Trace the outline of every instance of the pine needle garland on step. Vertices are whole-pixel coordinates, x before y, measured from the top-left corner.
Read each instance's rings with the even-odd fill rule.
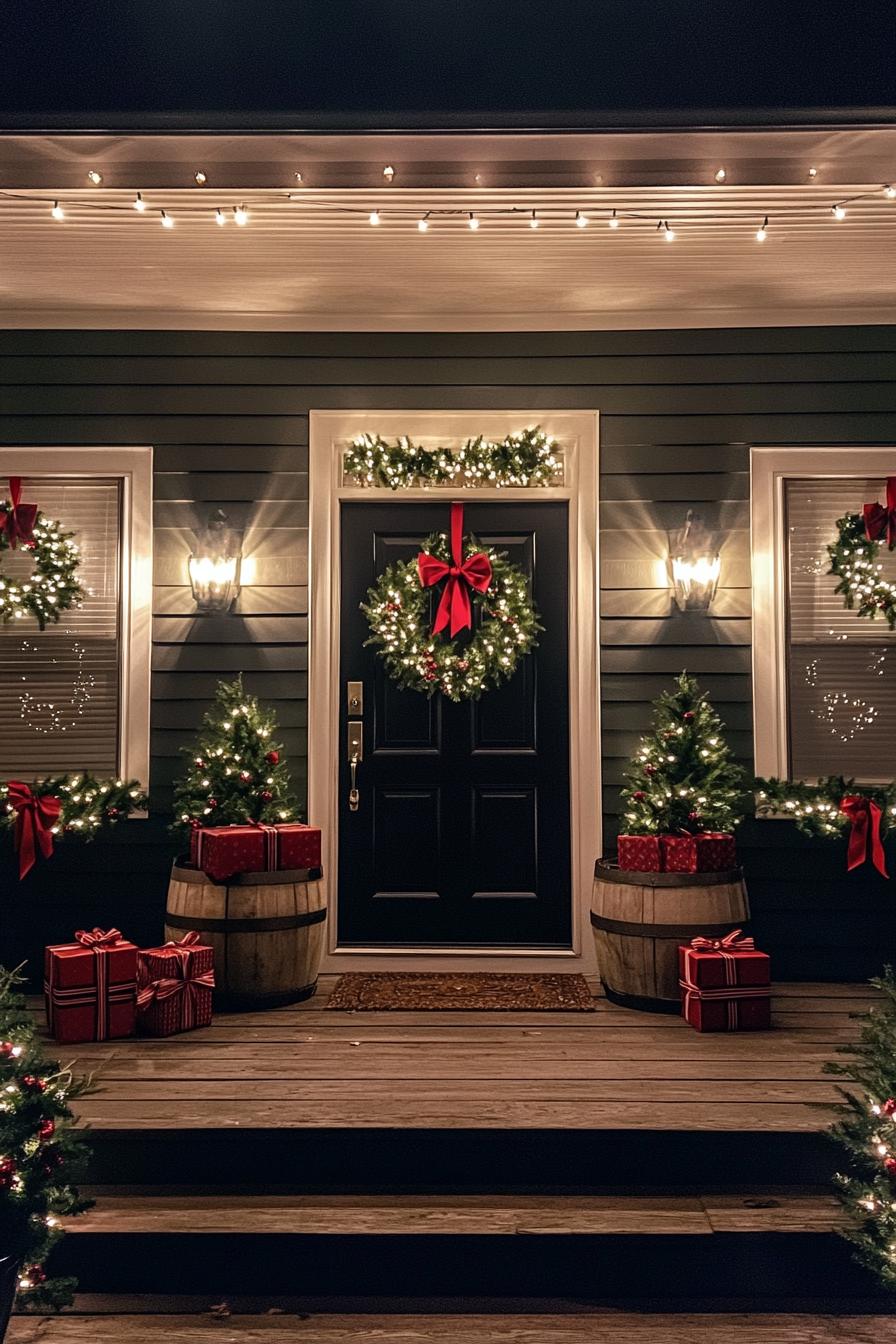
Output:
[[[852,1169],[849,1174],[837,1174],[838,1193],[853,1225],[845,1234],[855,1247],[857,1258],[877,1274],[888,1288],[896,1290],[896,980],[891,967],[887,967],[882,978],[871,982],[883,995],[883,1002],[865,1015],[859,1043],[840,1050],[849,1062],[827,1064],[824,1070],[847,1080],[847,1085],[837,1088],[843,1100],[831,1134],[845,1148]]]
[[[290,792],[290,780],[281,745],[275,738],[277,725],[275,713],[260,706],[257,698],[244,692],[241,675],[232,682],[219,684],[213,708],[206,714],[196,745],[189,750],[190,762],[185,777],[175,786],[175,829],[199,825],[220,826],[258,822],[274,824],[298,819],[298,810]]]
[[[23,997],[17,990],[23,979],[18,972],[0,968],[0,1254],[12,1256],[19,1266],[17,1305],[38,1310],[60,1308],[71,1303],[76,1280],[68,1278],[47,1278],[43,1267],[50,1250],[62,1234],[60,1218],[76,1215],[90,1207],[90,1201],[82,1200],[71,1182],[84,1168],[88,1151],[83,1137],[74,1130],[69,1102],[90,1090],[90,1080],[75,1078],[71,1072],[45,1056]]]
[[[683,673],[678,677],[675,691],[663,692],[656,702],[652,730],[644,736],[625,777],[623,827],[628,834],[667,834],[677,832],[729,832],[744,816],[748,808],[747,773],[735,763],[723,735],[724,727],[705,694],[701,693],[695,679]]]

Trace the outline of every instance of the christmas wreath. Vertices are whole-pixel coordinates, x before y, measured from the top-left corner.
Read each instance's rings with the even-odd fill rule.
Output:
[[[865,505],[862,513],[847,514],[837,521],[838,538],[827,548],[831,563],[829,572],[840,578],[835,592],[843,595],[845,607],[856,610],[859,616],[874,619],[879,613],[883,615],[891,629],[896,628],[896,584],[882,578],[882,567],[876,558],[880,544],[885,541],[889,550],[896,548],[896,477],[889,477],[886,484],[886,506],[876,502]]]
[[[536,425],[507,436],[498,443],[481,436],[467,440],[457,453],[443,447],[428,449],[415,444],[404,435],[391,444],[380,436],[367,433],[358,436],[344,454],[343,465],[345,476],[359,485],[385,487],[394,490],[424,485],[449,485],[511,487],[549,486],[562,478],[562,460],[557,456],[557,442]]]
[[[4,623],[31,613],[42,631],[48,623],[58,622],[62,613],[83,600],[84,592],[77,579],[79,552],[72,540],[72,534],[65,531],[57,521],[44,518],[36,505],[20,503],[21,479],[14,477],[10,479],[10,497],[0,504],[0,552],[16,549],[18,543],[33,554],[35,567],[29,581],[4,578],[0,568],[0,620]]]
[[[531,651],[542,628],[530,596],[527,576],[501,552],[481,547],[474,535],[463,535],[463,507],[454,503],[451,513],[451,543],[442,532],[428,536],[416,560],[394,563],[386,568],[361,605],[372,632],[366,643],[375,646],[390,675],[401,687],[431,695],[439,690],[454,702],[474,699],[512,677],[522,657]],[[445,580],[434,624],[429,628],[429,598],[427,589]],[[455,644],[455,636],[467,628],[472,632],[466,641]],[[471,601],[481,615],[474,630]]]

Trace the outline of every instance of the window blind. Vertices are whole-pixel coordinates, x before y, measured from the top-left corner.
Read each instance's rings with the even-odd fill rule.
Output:
[[[113,480],[61,480],[37,477],[23,480],[22,500],[37,503],[43,515],[59,520],[67,531],[73,532],[80,551],[79,580],[87,595],[82,606],[62,613],[59,623],[41,632],[32,618],[11,622],[0,629],[0,778],[32,778],[85,768],[104,775],[117,774],[119,754],[121,509],[120,482]],[[4,550],[3,570],[14,577],[27,577],[34,566],[28,552]]]
[[[836,520],[847,513],[860,512],[864,503],[883,498],[881,479],[846,478],[817,480],[785,480],[785,497],[789,602],[787,611],[790,775],[794,778],[810,779],[829,774],[842,774],[866,783],[890,781],[894,771],[885,746],[896,741],[896,635],[881,618],[873,622],[847,609],[835,591],[838,580],[830,573],[826,546],[837,538]],[[881,546],[877,555],[887,577],[896,581],[896,554]]]

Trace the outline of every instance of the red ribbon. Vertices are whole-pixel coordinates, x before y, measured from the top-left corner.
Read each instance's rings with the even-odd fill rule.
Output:
[[[451,550],[453,563],[449,564],[422,550],[417,557],[419,579],[423,587],[429,587],[447,578],[436,615],[432,633],[437,634],[450,623],[450,637],[454,638],[459,631],[472,626],[472,614],[469,588],[484,594],[492,581],[492,569],[487,555],[481,552],[473,554],[463,561],[463,504],[455,501],[451,506]]]
[[[864,504],[863,509],[866,537],[872,541],[885,539],[890,550],[896,549],[896,476],[890,476],[886,482],[886,507],[878,502]]]
[[[188,1030],[195,1025],[200,991],[204,989],[211,991],[215,986],[214,970],[209,970],[196,975],[193,970],[194,946],[201,940],[198,932],[190,931],[180,941],[168,941],[162,948],[175,952],[172,967],[177,973],[142,985],[137,996],[137,1008],[145,1012],[154,1002],[162,1002],[176,995],[183,995],[180,1025],[182,1030]],[[141,970],[144,975],[146,970],[141,964]]]
[[[755,950],[755,945],[753,937],[742,933],[741,928],[732,931],[723,938],[719,939],[710,939],[700,936],[691,939],[690,947],[697,949],[707,949],[719,951],[726,950]]]
[[[10,508],[0,510],[0,534],[5,534],[10,548],[15,549],[18,541],[30,544],[33,540],[33,529],[38,511],[37,504],[20,504],[21,488],[21,478],[11,476],[9,480],[10,494]]]
[[[44,858],[49,858],[53,850],[52,826],[58,820],[61,810],[61,800],[53,795],[36,796],[27,784],[13,779],[8,785],[8,802],[16,814],[15,829],[15,848],[19,855],[19,876],[21,881],[35,864],[38,849]]]
[[[839,810],[848,817],[852,824],[848,847],[847,866],[849,871],[861,866],[869,857],[882,876],[888,878],[881,832],[882,808],[872,800],[861,795],[853,795],[842,798]]]
[[[123,940],[121,932],[116,928],[105,931],[99,927],[95,927],[92,931],[80,930],[75,932],[75,939],[84,946],[90,948],[106,948]]]

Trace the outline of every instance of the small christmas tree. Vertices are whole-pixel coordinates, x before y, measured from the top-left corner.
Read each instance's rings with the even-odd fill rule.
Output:
[[[86,1165],[87,1149],[84,1140],[72,1127],[73,1118],[68,1102],[90,1090],[90,1080],[75,1079],[69,1070],[46,1058],[36,1036],[33,1019],[18,988],[22,978],[18,972],[0,968],[0,1223],[0,1244],[3,1256],[12,1256],[18,1265],[18,1306],[55,1310],[71,1303],[75,1281],[69,1278],[47,1278],[43,1264],[62,1232],[59,1218],[73,1216],[91,1207],[69,1182]]]
[[[877,1274],[888,1288],[896,1289],[896,981],[889,966],[882,979],[871,981],[884,994],[884,1002],[865,1016],[859,1044],[843,1048],[842,1053],[851,1057],[848,1063],[830,1063],[825,1071],[847,1078],[853,1086],[838,1088],[843,1098],[839,1118],[832,1130],[833,1137],[844,1146],[851,1160],[852,1174],[837,1176],[840,1197],[853,1223],[846,1235],[855,1245],[857,1257]]]
[[[296,806],[289,792],[290,782],[280,743],[274,740],[276,715],[260,707],[256,697],[244,693],[241,675],[233,682],[219,684],[213,708],[205,716],[197,744],[189,752],[191,759],[185,778],[176,785],[174,799],[176,826],[244,824],[250,822],[277,823],[296,819]]]
[[[625,832],[631,834],[665,834],[677,832],[730,831],[747,811],[746,772],[734,763],[722,734],[724,726],[693,678],[681,673],[675,692],[664,692],[656,702],[652,731],[642,739],[631,768],[626,773],[627,786],[623,789]]]

